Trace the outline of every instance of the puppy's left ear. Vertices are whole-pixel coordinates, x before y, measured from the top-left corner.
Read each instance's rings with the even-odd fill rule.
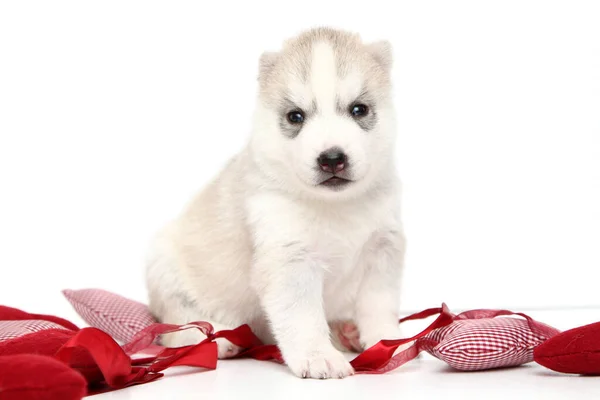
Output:
[[[273,52],[265,52],[260,56],[259,65],[259,72],[258,77],[259,81],[264,81],[270,74],[273,69],[279,58],[279,53]]]
[[[392,46],[390,42],[386,40],[382,40],[368,44],[367,47],[368,50],[373,57],[384,69],[389,70],[391,69],[393,62],[393,51]]]

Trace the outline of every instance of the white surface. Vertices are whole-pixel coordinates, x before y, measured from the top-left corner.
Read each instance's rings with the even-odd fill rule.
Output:
[[[118,391],[99,395],[97,400],[112,399],[118,400],[135,399],[285,399],[408,399],[520,399],[539,400],[597,398],[600,391],[600,377],[584,377],[559,374],[532,363],[517,368],[469,373],[454,371],[438,360],[426,356],[385,375],[357,375],[341,380],[320,381],[299,379],[289,373],[285,367],[274,363],[251,360],[228,360],[219,362],[217,370],[205,371],[189,368],[175,368],[168,370],[166,376],[155,382]],[[565,329],[600,320],[600,309],[553,312],[531,312],[531,316],[561,329]],[[423,325],[413,325],[416,330]]]
[[[535,364],[529,364],[518,368],[486,372],[466,373],[452,371],[438,360],[417,360],[387,375],[357,375],[341,380],[302,380],[291,375],[279,365],[249,360],[238,360],[222,362],[216,371],[193,372],[186,368],[182,368],[159,381],[150,384],[96,396],[100,399],[208,399],[394,399],[509,399],[576,399],[597,398],[600,388],[600,378],[574,377],[555,373]]]
[[[317,23],[360,31],[366,39],[388,38],[395,47],[395,79],[400,133],[398,160],[405,186],[404,204],[408,249],[403,308],[422,309],[445,301],[454,307],[513,307],[599,304],[596,287],[600,274],[600,126],[600,3],[595,1],[408,1],[279,1],[160,2],[111,0],[100,2],[62,1],[0,1],[0,269],[0,302],[46,313],[57,309],[56,293],[63,288],[101,287],[144,301],[142,258],[149,237],[167,218],[171,218],[244,142],[248,133],[255,94],[258,57],[263,50],[276,50],[283,39]]]

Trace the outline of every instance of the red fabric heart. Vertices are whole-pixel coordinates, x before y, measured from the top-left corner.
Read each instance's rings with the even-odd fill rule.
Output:
[[[572,329],[555,336],[536,348],[534,352],[534,360],[538,363],[552,370],[564,373],[590,375],[600,375],[600,322],[595,323]]]
[[[60,329],[51,329],[29,334],[10,340],[0,342],[0,356],[24,354],[33,354],[50,356],[54,356],[62,346],[66,344],[77,332]],[[86,349],[78,348],[73,350],[73,352],[69,360],[69,365],[81,373],[89,383],[96,383],[103,380],[103,375]]]
[[[98,328],[106,332],[119,341],[125,343],[129,342],[135,334],[150,325],[157,322],[150,312],[147,306],[141,303],[101,289],[83,289],[81,290],[64,290],[63,294],[86,323],[93,327]]]
[[[53,356],[58,350],[65,343],[73,336],[75,332],[63,329],[50,329],[29,334],[6,341],[0,342],[0,356],[23,354],[33,354]]]
[[[78,400],[86,396],[86,382],[83,376],[63,363],[50,357],[30,354],[19,354],[21,355],[0,356],[0,400]]]
[[[533,361],[533,350],[543,342],[559,333],[557,329],[534,320],[525,314],[512,312],[507,310],[491,310],[482,309],[468,311],[455,316],[453,323],[426,336],[417,343],[420,350],[425,350],[435,357],[444,361],[457,370],[468,371],[473,371],[516,366],[528,363]],[[505,316],[517,316],[522,318],[501,318]]]
[[[439,313],[438,317],[427,329],[411,339],[397,340],[383,340],[366,350],[351,362],[357,373],[384,373],[396,368],[413,359],[422,351],[426,351],[456,369],[464,371],[472,371],[514,366],[533,361],[533,349],[547,339],[559,333],[556,329],[536,321],[524,314],[503,310],[491,310],[483,309],[468,311],[458,315],[452,315],[444,303],[443,308],[427,310],[404,318],[399,322],[423,319]],[[417,341],[411,347],[393,356],[391,355],[399,345],[413,340]],[[515,315],[525,319],[496,317]]]

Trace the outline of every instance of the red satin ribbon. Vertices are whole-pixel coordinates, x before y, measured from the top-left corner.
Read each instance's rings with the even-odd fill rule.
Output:
[[[359,373],[379,374],[388,372],[395,369],[416,357],[420,351],[416,343],[394,356],[394,352],[401,346],[414,341],[425,336],[434,330],[448,325],[452,323],[454,319],[453,315],[449,310],[445,303],[442,307],[429,309],[423,311],[409,316],[400,320],[400,323],[411,320],[425,319],[436,314],[440,314],[427,328],[418,334],[410,338],[393,340],[382,340],[370,348],[358,355],[351,363],[355,371]]]
[[[500,316],[516,315],[525,318],[531,331],[541,336],[549,338],[559,333],[559,330],[534,320],[525,314],[521,313],[516,313],[506,310],[477,309],[479,310],[472,310],[461,313],[455,317],[456,320],[473,319],[494,318]]]
[[[217,365],[217,346],[215,339],[224,338],[245,349],[235,358],[251,358],[259,360],[269,360],[284,363],[280,352],[276,345],[264,345],[252,332],[248,325],[243,325],[235,329],[215,332],[211,324],[204,322],[196,322],[180,326],[156,323],[142,330],[128,343],[121,347],[107,334],[96,328],[82,328],[57,352],[56,357],[66,363],[70,363],[74,347],[80,347],[86,349],[92,357],[97,367],[104,377],[105,388],[99,391],[107,391],[148,382],[163,376],[162,371],[171,366],[190,366],[208,369],[215,369]],[[502,310],[475,310],[466,312],[456,316],[451,313],[446,305],[442,304],[440,308],[433,308],[403,318],[399,322],[424,319],[439,314],[437,318],[424,330],[411,338],[392,340],[382,340],[353,359],[350,363],[358,374],[380,374],[388,372],[415,358],[422,350],[416,341],[437,329],[451,324],[454,320],[488,318],[505,315],[518,315],[527,319],[532,330],[552,336],[559,331],[536,321],[523,314]],[[152,345],[159,335],[185,330],[198,329],[208,337],[197,345],[176,348],[166,348]],[[131,356],[149,350],[158,350],[156,355],[132,359]],[[416,343],[395,355],[393,354],[400,346],[412,342]]]
[[[55,356],[58,359],[68,364],[71,362],[74,349],[78,347],[86,349],[90,354],[105,380],[106,385],[110,388],[117,389],[136,384],[145,383],[161,377],[164,374],[159,374],[151,373],[145,368],[132,365],[130,357],[126,355],[122,348],[106,333],[96,328],[83,328],[76,333],[72,338],[59,349]],[[94,366],[86,366],[86,368],[90,368]]]

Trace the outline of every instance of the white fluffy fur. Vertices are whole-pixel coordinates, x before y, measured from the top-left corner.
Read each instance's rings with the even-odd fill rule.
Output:
[[[353,373],[352,368],[331,340],[329,324],[351,319],[359,329],[362,347],[369,347],[381,339],[398,337],[398,294],[404,242],[399,214],[398,184],[394,166],[394,114],[388,81],[390,64],[389,44],[364,45],[354,34],[322,29],[310,31],[287,43],[281,53],[266,53],[261,62],[261,92],[258,97],[253,130],[249,143],[189,205],[184,212],[158,235],[148,260],[147,277],[151,310],[161,321],[179,324],[200,320],[211,321],[217,330],[233,328],[247,322],[263,341],[278,344],[289,367],[297,376],[321,378],[343,377]],[[353,183],[339,191],[319,186],[315,163],[320,153],[334,146],[340,147],[348,154]],[[315,103],[319,111],[307,121],[296,138],[287,137],[280,132],[281,111],[272,100],[282,94],[282,88],[295,104],[308,108]],[[341,115],[336,102],[349,104],[366,89],[372,94],[370,107],[377,113],[377,125],[366,133],[350,116]],[[195,343],[203,338],[200,333],[190,331],[164,336],[165,345],[176,346]],[[219,338],[219,357],[234,356],[240,349]],[[307,65],[310,71],[305,78],[284,69],[290,63]]]

